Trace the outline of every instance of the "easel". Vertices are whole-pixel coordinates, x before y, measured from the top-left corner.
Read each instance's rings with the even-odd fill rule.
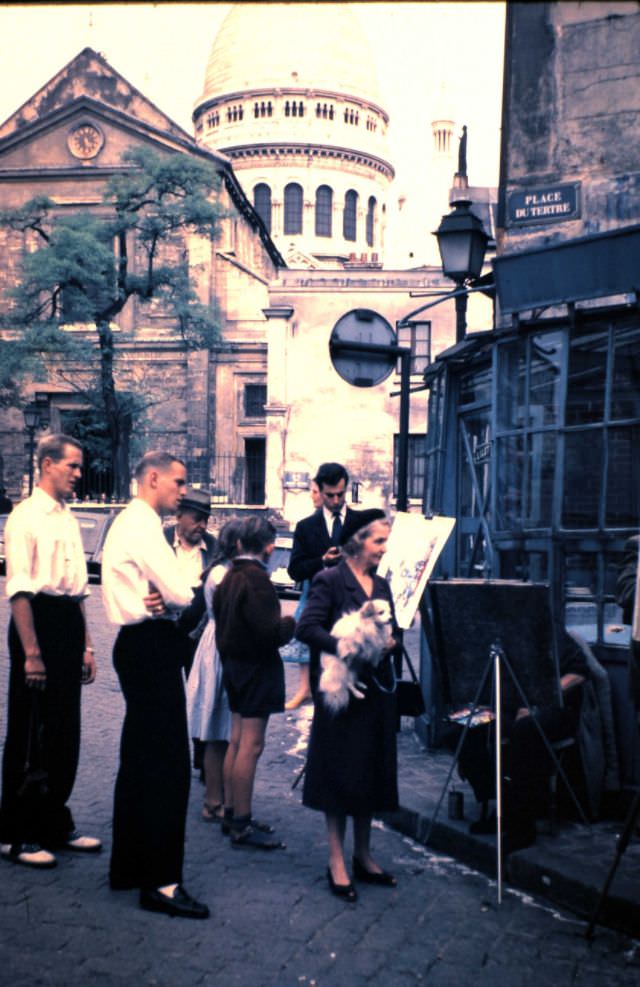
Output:
[[[495,764],[498,903],[502,902],[502,767],[502,713],[503,671],[506,672],[516,691],[521,706],[527,709],[542,741],[567,789],[583,822],[589,824],[586,816],[568,780],[565,772],[554,750],[537,718],[532,712],[532,707],[523,687],[509,659],[505,653],[501,640],[497,636],[489,647],[489,654],[466,719],[462,733],[458,741],[452,762],[429,826],[425,842],[429,842],[435,822],[454,771],[474,715],[480,708],[479,703],[491,672],[493,688],[493,718],[495,722]]]
[[[600,915],[614,877],[621,859],[628,845],[640,813],[640,788],[636,793],[629,809],[622,832],[618,838],[615,855],[595,908],[584,935],[589,940],[593,938],[593,931]]]

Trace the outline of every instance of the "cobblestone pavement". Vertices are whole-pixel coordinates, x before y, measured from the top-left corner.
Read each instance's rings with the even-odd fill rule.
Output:
[[[356,906],[345,905],[328,893],[325,877],[326,850],[321,817],[301,807],[299,791],[290,788],[302,765],[311,709],[273,718],[258,773],[256,813],[275,822],[288,849],[271,853],[232,850],[216,828],[199,820],[203,790],[194,776],[189,811],[185,883],[190,892],[210,904],[213,918],[203,923],[173,919],[139,910],[135,892],[110,892],[107,881],[111,805],[123,703],[109,660],[113,635],[104,618],[98,588],[87,605],[100,666],[98,681],[84,692],[82,757],[72,803],[79,827],[105,839],[105,853],[92,858],[60,854],[58,868],[41,873],[0,861],[0,985],[63,987],[147,987],[191,987],[195,985],[270,987],[334,987],[436,985],[590,985],[617,987],[640,984],[640,944],[602,928],[590,946],[584,939],[582,923],[525,895],[506,889],[503,904],[497,906],[494,886],[488,878],[379,825],[373,834],[376,854],[400,878],[397,890],[363,887]],[[7,607],[4,598],[0,607],[0,680],[5,696],[8,668],[6,640]],[[7,715],[3,698],[0,711],[0,735],[4,737]],[[289,695],[295,689],[296,668],[289,670]]]

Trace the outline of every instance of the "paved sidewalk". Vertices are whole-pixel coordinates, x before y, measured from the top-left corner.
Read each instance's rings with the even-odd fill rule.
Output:
[[[504,858],[503,879],[513,886],[540,896],[588,920],[594,912],[617,849],[617,838],[623,828],[623,822],[603,821],[588,826],[560,820],[553,835],[544,832],[544,823],[539,825],[539,832],[534,845]],[[447,752],[426,752],[415,733],[404,730],[399,739],[400,811],[387,819],[388,824],[420,842],[426,843],[436,807],[446,781],[452,758]],[[465,820],[449,820],[446,794],[438,813],[429,840],[430,848],[448,853],[496,878],[496,836],[477,836],[469,834],[469,823],[479,817],[479,807],[469,786],[460,781],[456,770],[449,785],[464,794]],[[640,841],[636,833],[620,859],[613,882],[603,906],[599,921],[633,935],[640,936]]]
[[[548,906],[542,899],[506,886],[502,906],[497,907],[494,880],[449,855],[460,850],[459,842],[447,854],[430,849],[383,823],[376,824],[373,847],[382,864],[398,874],[398,889],[362,888],[358,904],[349,907],[328,893],[325,876],[326,846],[321,816],[301,807],[299,790],[290,788],[302,766],[311,708],[272,719],[257,781],[256,813],[274,822],[288,849],[271,853],[232,850],[217,828],[200,820],[202,789],[194,775],[189,812],[185,883],[190,892],[211,904],[212,918],[204,923],[174,919],[141,911],[134,892],[110,892],[107,881],[111,807],[123,703],[110,661],[112,631],[105,623],[98,590],[87,604],[100,664],[98,681],[84,692],[82,761],[71,805],[81,828],[105,839],[105,853],[91,858],[61,854],[57,869],[39,872],[0,861],[0,987],[94,987],[192,987],[196,985],[270,987],[403,987],[407,985],[495,985],[497,980],[512,987],[583,984],[612,987],[640,982],[640,944],[622,933],[600,928],[591,946],[584,939],[584,923],[565,911]],[[410,729],[400,734],[400,770],[403,811],[395,822],[421,830],[439,788],[444,761],[426,754]],[[6,601],[0,602],[0,743],[6,727]],[[296,669],[288,669],[290,694],[295,690]],[[534,849],[546,856],[546,840]],[[452,829],[445,818],[442,833]]]

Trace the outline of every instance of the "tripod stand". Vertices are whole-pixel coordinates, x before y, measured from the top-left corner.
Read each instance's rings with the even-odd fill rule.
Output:
[[[594,927],[597,923],[622,856],[626,850],[640,813],[640,788],[636,793],[629,809],[622,832],[618,838],[615,855],[595,908],[585,932],[586,939],[592,939]]]
[[[426,838],[427,844],[452,776],[458,762],[461,750],[475,715],[479,708],[478,704],[488,679],[489,673],[493,671],[493,718],[495,722],[495,776],[496,798],[497,862],[498,904],[502,902],[502,746],[502,673],[504,668],[514,686],[522,706],[526,708],[547,751],[555,767],[563,781],[584,823],[588,823],[586,816],[570,784],[553,747],[534,713],[521,684],[505,652],[499,639],[490,645],[488,658],[472,703],[466,716],[463,731],[458,741],[452,762],[429,826]]]

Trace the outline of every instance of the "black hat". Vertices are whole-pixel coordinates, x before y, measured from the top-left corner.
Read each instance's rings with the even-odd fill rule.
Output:
[[[195,487],[187,487],[178,507],[178,511],[185,510],[197,511],[209,518],[211,509],[210,502],[211,504],[210,495],[207,491],[194,488]]]
[[[355,512],[350,511],[347,516],[340,538],[340,544],[344,546],[357,532],[375,521],[386,520],[386,514],[382,509],[375,508]]]

